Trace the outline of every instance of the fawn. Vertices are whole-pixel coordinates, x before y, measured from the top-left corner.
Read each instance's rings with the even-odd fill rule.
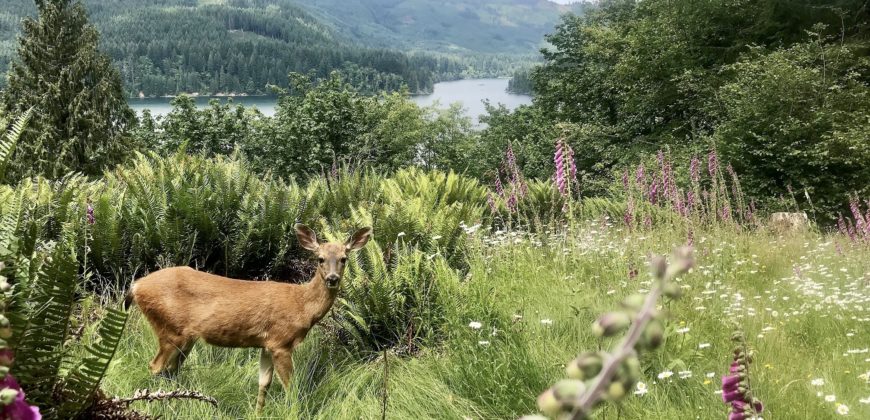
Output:
[[[299,223],[295,227],[296,235],[302,247],[315,253],[318,258],[318,266],[313,278],[306,284],[291,284],[268,281],[249,281],[232,279],[198,271],[188,267],[175,267],[159,270],[135,281],[125,303],[135,302],[149,322],[158,339],[158,353],[150,363],[150,369],[153,374],[175,374],[199,338],[210,344],[225,347],[262,347],[259,371],[259,387],[256,408],[259,413],[264,406],[266,391],[272,380],[275,369],[286,391],[289,387],[292,370],[292,351],[303,341],[310,329],[325,316],[334,303],[346,264],[348,252],[362,248],[372,236],[372,229],[368,227],[358,230],[344,243],[319,243],[313,230]]]

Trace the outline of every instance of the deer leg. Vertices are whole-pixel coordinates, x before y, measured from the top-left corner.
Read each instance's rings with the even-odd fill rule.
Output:
[[[163,339],[159,339],[159,346],[158,353],[150,363],[150,370],[152,374],[159,374],[171,370],[172,365],[176,362],[179,351],[179,346],[169,340]]]
[[[286,391],[289,390],[290,382],[293,369],[292,350],[286,349],[277,349],[272,351],[272,356],[275,368],[282,383]]]
[[[259,371],[259,387],[256,408],[257,413],[261,412],[265,404],[265,399],[267,390],[271,383],[273,378],[273,359],[268,350],[263,348],[261,352]]]
[[[159,349],[151,362],[151,373],[156,375],[159,374],[164,374],[169,377],[173,376],[178,369],[178,362],[182,348],[190,345],[190,342],[184,340],[178,337],[168,338],[158,337],[158,343]]]
[[[177,373],[177,372],[181,367],[190,353],[196,341],[197,340],[190,340],[181,346],[180,350],[177,356],[177,361],[175,366],[173,370]]]

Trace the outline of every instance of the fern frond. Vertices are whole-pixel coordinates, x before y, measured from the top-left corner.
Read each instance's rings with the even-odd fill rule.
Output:
[[[5,173],[9,163],[15,150],[15,148],[27,125],[32,115],[32,109],[29,109],[15,121],[10,129],[2,139],[0,139],[0,182],[5,178]]]
[[[9,309],[16,317],[16,374],[21,384],[28,390],[28,400],[41,405],[50,405],[61,367],[63,356],[62,348],[69,332],[70,316],[74,305],[77,285],[77,262],[69,244],[63,242],[56,245],[39,269],[39,264],[31,264],[31,270],[39,270],[29,289],[16,298],[16,303]],[[17,320],[25,320],[21,324]]]
[[[116,352],[126,325],[128,312],[111,308],[100,323],[97,340],[91,345],[86,347],[88,354],[80,363],[66,378],[64,382],[64,404],[60,409],[60,417],[76,418],[84,409],[88,407]]]

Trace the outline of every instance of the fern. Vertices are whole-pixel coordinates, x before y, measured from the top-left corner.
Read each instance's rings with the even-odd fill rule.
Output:
[[[4,180],[6,169],[14,153],[17,143],[24,131],[32,115],[32,109],[28,109],[25,113],[18,118],[12,125],[10,129],[2,139],[0,139],[0,181]]]
[[[29,400],[40,405],[51,406],[53,393],[59,380],[63,357],[63,347],[69,331],[70,319],[75,300],[78,264],[67,242],[62,242],[55,245],[42,264],[31,264],[31,271],[39,270],[28,291],[24,291],[24,296],[17,296],[16,301],[10,312],[14,313],[16,330],[14,334],[16,341],[13,345],[17,351],[16,372],[19,380],[28,391]]]
[[[79,365],[68,374],[64,381],[64,391],[63,395],[65,403],[60,408],[61,417],[73,418],[80,414],[91,402],[116,352],[125,328],[128,312],[118,309],[109,309],[99,326],[97,341],[86,348],[89,355],[82,360]]]

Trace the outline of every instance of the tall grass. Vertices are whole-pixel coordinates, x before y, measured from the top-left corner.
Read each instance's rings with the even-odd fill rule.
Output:
[[[669,304],[668,337],[662,350],[642,357],[644,395],[633,395],[619,406],[605,407],[599,417],[644,418],[724,418],[728,410],[717,391],[731,351],[730,337],[734,321],[740,323],[756,352],[752,385],[773,418],[836,418],[837,403],[845,404],[856,419],[870,415],[870,406],[859,401],[870,397],[866,376],[867,308],[866,273],[870,271],[867,247],[845,247],[839,255],[832,238],[811,233],[783,238],[731,228],[717,228],[698,232],[696,238],[697,268],[680,282],[685,298]],[[535,411],[534,397],[563,375],[564,363],[582,349],[596,347],[597,338],[587,328],[598,313],[618,304],[625,296],[648,289],[651,279],[632,270],[643,265],[648,251],[665,252],[686,238],[664,226],[640,233],[595,222],[558,235],[501,234],[477,232],[469,238],[469,275],[449,288],[440,341],[422,345],[412,358],[389,352],[387,418],[512,418]],[[157,344],[140,316],[134,316],[129,333],[106,383],[107,393],[125,395],[140,387],[194,389],[218,398],[218,409],[188,402],[157,403],[137,408],[169,417],[203,416],[229,418],[253,416],[253,396],[256,389],[256,352],[197,346],[185,370],[175,382],[149,377],[146,364]],[[297,367],[289,396],[276,388],[271,391],[266,414],[274,418],[380,418],[384,383],[382,358],[357,358],[334,345],[327,329],[317,329],[295,356]],[[825,402],[825,395],[835,395],[836,403]],[[481,323],[479,330],[469,327],[471,321]],[[812,385],[814,379],[823,379],[824,385]]]

